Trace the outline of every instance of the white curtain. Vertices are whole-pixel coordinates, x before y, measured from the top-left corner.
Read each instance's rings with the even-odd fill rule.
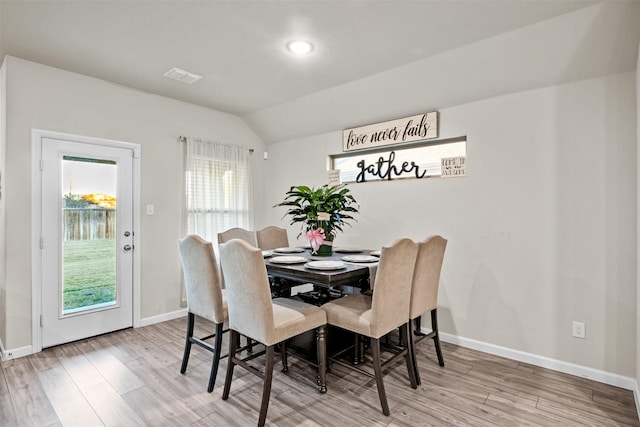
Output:
[[[188,138],[186,143],[184,208],[185,212],[185,234],[197,234],[205,239],[216,243],[218,233],[233,227],[252,229],[252,196],[249,151],[246,147],[224,145],[195,138]]]
[[[250,153],[247,147],[225,145],[196,138],[186,138],[184,161],[183,235],[197,234],[214,244],[217,249],[217,234],[235,226],[253,230],[252,192],[250,162]]]

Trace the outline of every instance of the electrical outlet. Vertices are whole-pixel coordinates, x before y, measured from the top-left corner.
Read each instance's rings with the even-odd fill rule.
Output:
[[[573,337],[584,339],[586,338],[585,322],[581,322],[573,321]]]

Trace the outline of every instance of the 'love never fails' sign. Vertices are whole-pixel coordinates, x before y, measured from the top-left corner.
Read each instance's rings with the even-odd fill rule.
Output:
[[[395,144],[419,141],[438,137],[438,112],[434,111],[405,118],[399,119],[343,130],[343,152],[353,151]]]

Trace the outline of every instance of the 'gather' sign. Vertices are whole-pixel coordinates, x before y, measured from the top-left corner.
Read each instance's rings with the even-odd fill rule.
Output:
[[[438,137],[438,112],[436,111],[400,119],[343,130],[343,151],[345,152],[388,145],[429,139]]]

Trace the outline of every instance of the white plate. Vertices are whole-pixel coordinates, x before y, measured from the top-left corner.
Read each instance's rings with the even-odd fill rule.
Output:
[[[262,254],[264,258],[265,258],[269,257],[273,255],[273,251],[269,250],[264,250],[266,251],[262,251]]]
[[[269,259],[270,263],[283,264],[296,264],[306,262],[308,261],[308,259],[300,256],[277,256]]]
[[[322,270],[335,270],[340,269],[345,267],[345,264],[343,262],[339,261],[327,260],[329,261],[312,261],[305,264],[305,267],[313,269]]]
[[[381,250],[374,250],[376,251],[371,251],[370,254],[371,255],[378,257],[382,256],[381,255]]]
[[[380,260],[377,257],[369,255],[348,255],[341,257],[343,261],[360,263],[377,262]]]
[[[279,253],[299,253],[304,252],[304,249],[303,248],[295,247],[284,247],[282,248],[278,248],[274,249],[274,252]]]
[[[348,253],[346,254],[353,253],[359,253],[363,252],[363,250],[358,248],[353,248],[345,247],[343,248],[338,248],[334,250],[335,252],[340,253]]]

